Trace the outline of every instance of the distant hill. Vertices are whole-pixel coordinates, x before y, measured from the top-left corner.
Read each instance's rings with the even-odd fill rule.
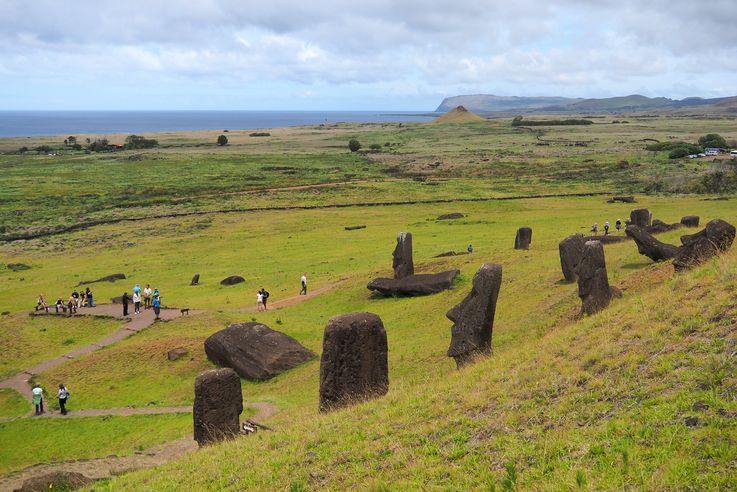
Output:
[[[567,113],[611,112],[667,111],[695,109],[700,112],[731,113],[737,110],[737,97],[707,98],[693,97],[677,100],[661,97],[652,98],[640,95],[634,95],[606,98],[592,98],[588,99],[555,97],[527,97],[484,95],[463,95],[445,98],[436,111],[443,112],[461,104],[470,111],[485,113]]]
[[[460,105],[442,115],[431,122],[436,124],[453,123],[463,123],[485,121],[485,119],[474,113],[467,110],[464,106]]]

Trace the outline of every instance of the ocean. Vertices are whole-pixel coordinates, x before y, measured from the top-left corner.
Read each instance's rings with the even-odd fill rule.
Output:
[[[217,130],[258,129],[317,124],[332,124],[340,122],[424,122],[429,121],[436,116],[431,113],[384,111],[0,111],[0,137],[47,136],[86,134],[146,133],[172,131]]]

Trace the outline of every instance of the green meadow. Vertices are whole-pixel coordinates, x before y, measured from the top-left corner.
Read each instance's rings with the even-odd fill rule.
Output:
[[[247,416],[263,401],[280,409],[265,422],[276,429],[198,451],[164,466],[123,475],[96,485],[95,490],[336,490],[340,489],[409,490],[731,489],[737,486],[732,470],[737,456],[737,331],[737,255],[734,250],[691,271],[675,275],[669,262],[656,264],[640,254],[631,240],[605,246],[609,280],[624,293],[600,314],[581,318],[576,285],[562,281],[557,243],[570,233],[588,233],[592,223],[628,218],[632,207],[648,207],[657,218],[669,223],[691,214],[737,222],[734,200],[716,200],[699,187],[703,177],[732,164],[718,160],[668,160],[666,154],[645,151],[643,138],[693,140],[710,131],[737,138],[732,119],[627,118],[631,123],[549,128],[539,134],[513,129],[508,120],[456,125],[345,125],[274,130],[271,137],[254,139],[245,132],[229,131],[229,146],[217,148],[210,133],[161,134],[161,146],[134,160],[132,151],[109,154],[16,155],[17,139],[0,142],[0,166],[9,185],[0,191],[1,234],[56,232],[59,227],[101,220],[106,223],[28,240],[0,242],[0,323],[1,373],[6,376],[89,343],[119,328],[121,321],[101,318],[30,317],[37,295],[66,298],[78,282],[124,272],[127,280],[91,284],[98,304],[147,282],[161,290],[166,306],[202,311],[151,326],[124,340],[69,361],[33,378],[49,391],[62,381],[71,389],[70,410],[191,406],[195,375],[214,366],[204,355],[203,340],[230,323],[256,320],[297,339],[319,357],[263,383],[241,381]],[[29,396],[0,390],[0,438],[5,443],[0,474],[44,462],[121,455],[191,435],[191,415],[36,419],[26,416]],[[319,358],[324,327],[332,316],[357,310],[379,314],[388,334],[390,391],[385,397],[327,414],[318,413]],[[504,275],[493,330],[493,355],[460,370],[447,355],[451,323],[444,314],[467,294],[475,271],[485,262],[501,263]],[[462,273],[451,291],[418,298],[379,298],[365,288],[371,278],[391,275],[391,255],[398,231],[413,232],[415,271],[422,273],[458,268]],[[266,286],[273,302],[297,296],[301,272],[307,272],[310,288],[327,291],[306,301],[263,313],[250,312],[258,289]],[[523,225],[534,229],[530,251],[513,250],[515,231]],[[382,144],[379,152],[349,153],[347,140]],[[340,207],[290,210],[251,210],[264,207],[344,205]],[[607,203],[613,194],[634,194],[638,204]],[[247,282],[226,288],[218,282],[229,275],[242,275]],[[683,229],[657,235],[661,241],[677,243]],[[166,351],[186,347],[188,356],[169,362]],[[473,254],[436,258],[439,253],[464,250],[472,243]],[[79,436],[74,446],[60,444],[60,436]],[[274,190],[278,188],[333,183],[337,186]],[[462,212],[462,219],[438,220],[438,215]],[[600,192],[593,196],[520,197]],[[13,271],[4,265],[23,262],[30,269]],[[188,285],[194,273],[200,273],[200,286]],[[362,207],[377,202],[402,204]]]

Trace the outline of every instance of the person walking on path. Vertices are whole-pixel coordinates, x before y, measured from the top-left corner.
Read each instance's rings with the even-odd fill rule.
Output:
[[[141,297],[140,288],[138,292],[134,291],[132,299],[134,304],[134,314],[140,314],[141,301]]]
[[[604,226],[605,236],[607,236],[608,235],[610,226],[609,221],[606,221]]]
[[[151,308],[152,304],[152,291],[149,284],[148,283],[143,291],[144,309],[148,309]]]
[[[262,297],[262,302],[264,311],[268,310],[267,306],[267,302],[270,295],[271,294],[262,287],[260,293],[261,291]]]
[[[40,415],[44,413],[43,404],[43,390],[39,384],[35,384],[32,390],[33,399],[33,403],[35,407],[35,415]]]
[[[59,401],[61,415],[67,415],[66,404],[70,394],[64,384],[59,384],[59,387],[57,397]]]
[[[621,232],[622,227],[622,223],[621,219],[617,219],[615,223],[615,227],[618,233]]]
[[[261,291],[258,291],[257,294],[257,312],[259,312],[263,310],[263,296]]]
[[[592,226],[591,230],[593,235],[596,236],[598,231],[598,224],[596,223],[595,222]]]
[[[301,288],[300,295],[307,295],[307,277],[306,272],[302,274],[301,281]]]
[[[88,287],[87,289],[86,287],[86,292],[87,302],[89,307],[95,307],[94,301],[93,298],[93,294],[92,290]]]
[[[155,319],[158,320],[160,315],[161,301],[161,296],[156,294],[153,298],[153,308],[155,315]]]
[[[123,316],[128,316],[128,308],[129,298],[127,292],[125,292],[122,297],[121,301],[123,306]]]
[[[469,244],[467,250],[470,255],[473,251],[473,247],[472,244]]]

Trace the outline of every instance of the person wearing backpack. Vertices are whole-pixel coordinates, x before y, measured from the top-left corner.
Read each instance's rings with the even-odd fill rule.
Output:
[[[268,291],[266,291],[262,286],[261,290],[263,309],[267,311],[267,301],[270,295]]]
[[[59,401],[61,415],[67,415],[66,404],[70,395],[70,394],[65,385],[60,383],[59,386],[57,397]]]

